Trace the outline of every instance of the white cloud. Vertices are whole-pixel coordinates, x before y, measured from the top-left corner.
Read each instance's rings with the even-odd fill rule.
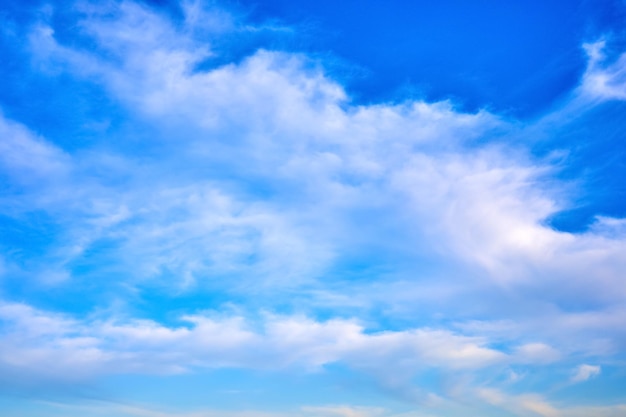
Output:
[[[419,329],[370,333],[354,321],[338,319],[320,322],[303,317],[270,316],[257,328],[241,317],[213,317],[205,315],[186,316],[181,319],[187,326],[166,327],[152,321],[140,320],[125,322],[91,320],[79,321],[59,315],[45,313],[25,305],[4,303],[0,309],[0,318],[4,323],[4,342],[0,351],[0,362],[2,366],[37,376],[62,380],[87,378],[107,373],[176,373],[198,368],[240,367],[262,369],[273,369],[291,367],[313,369],[335,362],[342,362],[360,370],[381,375],[402,375],[407,379],[420,370],[436,367],[456,370],[481,368],[504,362],[507,358],[505,354],[487,347],[484,340],[464,336],[441,330]]]
[[[556,361],[561,358],[561,354],[554,348],[543,343],[528,343],[515,348],[515,357],[521,362],[540,363],[548,363]]]
[[[477,391],[478,397],[490,404],[498,406],[510,411],[516,415],[523,416],[559,417],[564,415],[560,410],[552,405],[541,396],[535,394],[513,395],[509,395],[495,389],[490,389],[484,388]]]
[[[0,163],[0,168],[8,174],[12,180],[17,182],[24,186],[33,186],[69,175],[68,168],[70,158],[66,153],[42,139],[38,138],[22,126],[8,120],[0,113]]]
[[[510,395],[495,389],[479,389],[477,395],[487,403],[499,406],[521,417],[534,417],[538,416],[547,417],[617,417],[622,416],[626,409],[626,404],[618,404],[603,406],[564,406],[553,403],[542,396],[537,394]]]
[[[446,286],[458,282],[465,290],[491,284],[546,297],[593,297],[602,302],[624,300],[626,292],[616,290],[626,263],[626,246],[619,221],[600,220],[597,227],[582,235],[557,232],[542,222],[560,208],[549,181],[552,168],[531,159],[523,150],[497,144],[499,135],[524,135],[524,130],[487,112],[463,115],[447,103],[412,102],[396,105],[352,106],[342,88],[302,56],[261,50],[238,63],[198,72],[193,66],[213,53],[210,44],[196,42],[192,26],[175,27],[167,20],[132,2],[123,2],[117,7],[86,7],[81,32],[117,58],[113,60],[58,44],[52,30],[35,29],[39,57],[64,62],[70,70],[104,85],[129,108],[166,131],[168,137],[155,137],[167,150],[156,160],[98,152],[74,160],[41,139],[25,148],[11,147],[23,162],[46,156],[35,167],[76,173],[47,192],[37,191],[43,208],[64,215],[58,219],[66,230],[58,263],[61,270],[101,239],[116,242],[108,259],[109,275],[123,275],[129,284],[146,279],[163,279],[179,291],[201,283],[237,291],[257,291],[258,287],[303,287],[324,291],[324,277],[344,253],[355,253],[371,244],[382,254],[403,251],[408,255],[434,256],[444,265],[463,265],[468,277],[447,276]],[[556,356],[529,343],[516,353],[523,361]],[[244,190],[248,180],[275,187],[269,197]],[[245,179],[237,186],[206,168],[214,165]],[[481,351],[455,350],[454,364],[471,363]],[[78,175],[108,170],[127,179],[118,183],[101,174],[77,180]],[[359,212],[382,214],[376,224],[362,224]],[[31,136],[22,128],[11,128],[12,144]],[[228,24],[212,29],[215,35],[233,30],[240,23],[227,19]],[[477,138],[488,139],[482,146],[471,142]],[[187,17],[200,25],[207,20]],[[317,361],[327,360],[322,349]],[[401,277],[407,271],[393,271]]]
[[[341,86],[303,55],[260,50],[238,62],[200,71],[198,64],[214,56],[210,37],[239,31],[241,22],[223,12],[185,6],[185,22],[178,26],[132,1],[103,5],[85,3],[81,31],[103,55],[61,44],[45,23],[34,28],[30,39],[37,62],[49,71],[68,71],[105,88],[126,110],[128,119],[155,132],[150,138],[135,138],[122,131],[110,136],[106,153],[100,147],[77,153],[63,150],[10,121],[0,118],[0,164],[14,182],[30,192],[10,197],[12,215],[22,215],[35,208],[46,212],[61,232],[52,238],[54,245],[26,275],[41,273],[77,281],[87,279],[70,267],[88,259],[84,254],[104,242],[98,269],[104,285],[119,279],[131,291],[151,279],[168,292],[210,288],[253,298],[265,291],[261,305],[292,303],[305,312],[315,302],[361,310],[380,307],[391,316],[400,310],[415,323],[421,303],[436,305],[439,316],[488,317],[482,322],[461,322],[462,334],[437,326],[416,325],[403,330],[371,331],[359,321],[336,318],[318,322],[305,315],[266,316],[255,323],[237,315],[224,317],[190,312],[174,327],[148,320],[80,319],[45,313],[21,304],[4,304],[0,309],[6,330],[0,352],[2,368],[37,378],[65,378],[71,368],[78,379],[114,372],[167,373],[218,367],[317,369],[337,361],[373,375],[389,387],[409,386],[412,377],[427,368],[474,374],[496,365],[521,364],[532,366],[568,360],[569,355],[613,355],[626,347],[622,311],[613,307],[625,301],[626,239],[623,219],[600,218],[586,234],[559,233],[545,224],[545,218],[564,208],[549,160],[537,161],[521,146],[504,145],[509,138],[524,140],[535,131],[482,110],[472,115],[459,112],[449,102],[353,105]],[[604,66],[599,45],[589,47],[591,61],[580,88],[582,96],[602,99],[623,99],[624,57]],[[561,413],[539,396],[514,398],[515,412],[552,417]],[[369,261],[383,272],[367,282],[345,279],[342,268],[356,259]],[[315,412],[341,416],[375,415],[379,411],[333,406]],[[484,401],[502,405],[509,400],[505,393],[481,391]],[[559,306],[585,299],[590,311],[572,313]],[[583,364],[573,379],[586,380],[601,371]],[[119,144],[141,143],[143,155],[134,155]],[[384,257],[401,258],[390,271]],[[279,290],[300,295],[286,301]],[[196,39],[200,31],[209,38],[205,43]],[[11,254],[5,255],[5,263],[11,271]]]
[[[171,133],[164,158],[180,172],[177,182],[163,172],[164,159],[156,160],[137,173],[133,168],[139,161],[127,155],[92,155],[75,169],[77,175],[84,172],[91,181],[75,181],[64,185],[74,193],[61,200],[67,217],[74,221],[64,226],[71,236],[63,236],[63,241],[75,240],[60,263],[70,263],[72,255],[78,259],[90,245],[102,239],[114,239],[119,249],[113,255],[112,273],[128,275],[124,270],[132,263],[133,275],[142,279],[174,275],[175,286],[188,287],[208,276],[228,277],[231,287],[250,288],[246,282],[239,285],[229,277],[249,276],[260,285],[297,285],[320,277],[336,257],[337,245],[349,246],[358,241],[373,242],[378,227],[374,225],[364,229],[353,219],[358,211],[389,209],[398,197],[385,185],[390,167],[403,165],[410,148],[422,143],[449,143],[476,136],[499,123],[489,114],[466,115],[455,112],[447,103],[354,107],[344,110],[345,92],[318,69],[308,69],[304,57],[262,50],[241,62],[201,73],[192,69],[209,52],[162,18],[135,4],[125,2],[109,16],[101,21],[102,10],[93,11],[80,26],[105,49],[121,55],[112,63],[56,43],[52,30],[36,30],[32,35],[38,48],[46,48],[42,58],[55,59],[82,73],[103,81],[119,98]],[[244,193],[217,177],[199,174],[210,165],[222,166],[228,171],[276,188],[273,201]],[[106,186],[110,178],[93,176],[112,168],[113,177],[131,176],[116,187]],[[240,114],[246,114],[246,123],[240,123]]]
[[[601,374],[601,367],[599,366],[590,365],[586,364],[582,364],[576,368],[575,372],[571,379],[572,382],[581,382],[586,381],[597,376]]]
[[[607,48],[606,41],[601,40],[594,43],[585,44],[584,47],[589,57],[588,66],[583,78],[581,88],[582,93],[587,96],[594,99],[609,100],[626,100],[626,54],[622,54],[613,62],[607,63],[606,59],[605,49]]]

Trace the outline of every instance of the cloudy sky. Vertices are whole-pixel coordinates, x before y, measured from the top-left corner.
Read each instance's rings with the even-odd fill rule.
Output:
[[[0,0],[0,413],[14,417],[613,417],[626,416],[626,106],[626,4],[623,0],[495,1],[334,1],[324,0],[90,1]]]

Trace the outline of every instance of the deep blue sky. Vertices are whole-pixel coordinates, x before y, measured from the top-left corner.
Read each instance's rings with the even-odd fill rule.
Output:
[[[402,1],[368,2],[353,0],[339,2],[327,0],[309,1],[268,0],[264,1],[241,1],[242,8],[252,9],[251,18],[259,22],[274,20],[298,24],[305,28],[303,45],[313,51],[333,54],[353,65],[354,77],[347,69],[346,82],[350,91],[361,101],[402,100],[409,97],[423,97],[431,100],[452,99],[469,111],[485,107],[517,117],[533,116],[544,110],[575,86],[584,69],[585,59],[581,44],[611,32],[623,31],[624,9],[620,2],[612,0],[588,1],[531,1],[519,2],[446,0],[429,2]]]

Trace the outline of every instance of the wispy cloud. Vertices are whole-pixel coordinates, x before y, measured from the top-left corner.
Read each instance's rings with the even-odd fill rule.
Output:
[[[598,376],[601,372],[601,367],[587,364],[579,365],[571,379],[572,382],[581,382],[586,381],[594,377]]]
[[[622,100],[626,99],[626,54],[620,54],[616,60],[607,62],[607,57],[605,53],[607,47],[605,39],[596,42],[583,45],[589,57],[587,70],[583,76],[581,88],[584,94],[594,99],[609,100]]]

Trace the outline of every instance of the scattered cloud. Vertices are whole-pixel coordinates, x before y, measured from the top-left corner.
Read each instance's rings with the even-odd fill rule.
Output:
[[[586,364],[582,364],[576,368],[575,372],[571,379],[572,382],[583,382],[600,375],[601,371],[601,367],[599,366],[590,365]]]

